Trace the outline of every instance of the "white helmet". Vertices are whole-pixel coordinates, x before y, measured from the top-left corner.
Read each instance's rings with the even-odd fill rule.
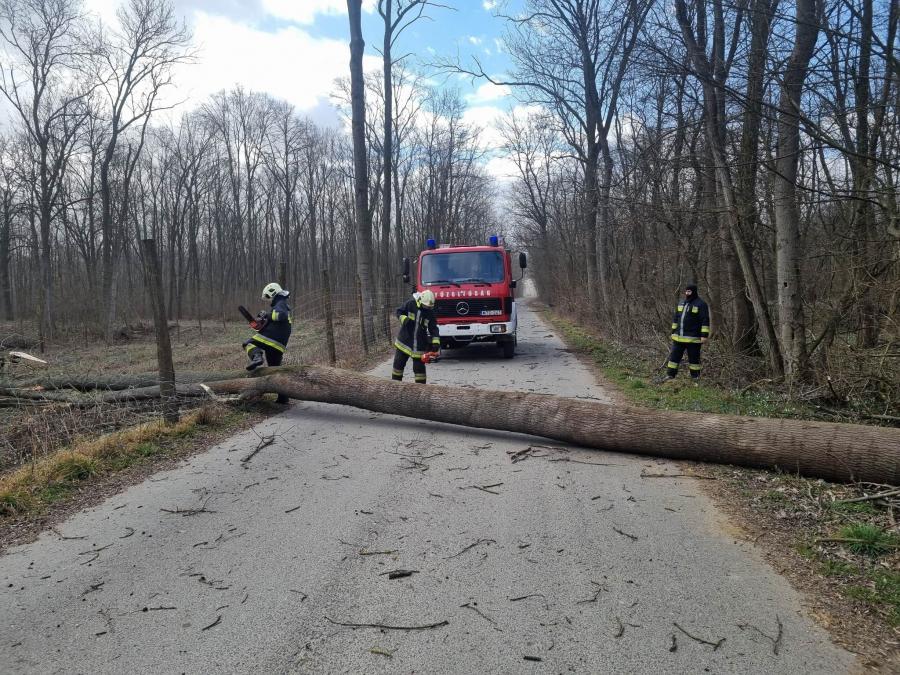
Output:
[[[283,292],[282,287],[278,283],[272,282],[265,286],[262,292],[262,298],[266,300],[271,300],[277,295]]]
[[[425,290],[419,294],[418,301],[424,306],[428,308],[434,307],[435,302],[435,298],[434,293],[430,290]]]

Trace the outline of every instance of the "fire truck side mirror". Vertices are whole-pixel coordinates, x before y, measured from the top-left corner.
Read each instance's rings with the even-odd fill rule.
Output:
[[[519,267],[524,270],[527,266],[527,260],[526,253],[524,252],[520,252],[519,255]]]
[[[410,283],[410,260],[408,257],[404,257],[402,263],[402,276],[404,283]]]

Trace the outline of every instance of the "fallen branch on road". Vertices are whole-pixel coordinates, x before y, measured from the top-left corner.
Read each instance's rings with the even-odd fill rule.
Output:
[[[717,651],[720,646],[726,641],[726,638],[719,639],[718,642],[712,642],[693,635],[681,627],[677,622],[673,622],[673,626],[689,638],[697,642],[708,645],[713,646],[713,651]]]
[[[420,630],[425,630],[437,628],[449,625],[449,621],[445,620],[438,622],[429,624],[408,626],[401,626],[376,623],[367,623],[345,622],[337,621],[332,619],[327,616],[323,616],[327,621],[335,625],[353,628],[375,628],[387,630],[413,631]]]

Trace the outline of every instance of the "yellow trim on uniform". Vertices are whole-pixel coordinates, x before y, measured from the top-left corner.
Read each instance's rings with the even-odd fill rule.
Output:
[[[678,324],[674,322],[673,322],[671,326],[671,330],[675,330],[678,328]]]
[[[426,380],[427,376],[423,375],[415,375],[414,379],[415,383],[426,383],[427,379]]]
[[[246,344],[248,345],[245,345],[245,351],[249,354],[254,350],[259,348],[258,346],[250,344]]]
[[[705,326],[701,327],[701,333],[706,333],[707,335],[710,331],[710,329],[708,326]]]
[[[403,370],[392,369],[392,375],[402,377],[404,372]]]
[[[669,361],[667,365],[668,368],[677,370],[679,368],[679,364],[675,362],[671,361]]]
[[[405,354],[415,359],[421,359],[423,352],[417,352],[412,350],[408,347],[398,340],[395,340],[394,346],[399,350]]]
[[[410,318],[406,315],[401,315],[399,318],[400,324],[402,325]]]
[[[262,336],[258,334],[252,337],[251,340],[270,347],[280,352],[285,353],[285,346],[278,342]]]
[[[676,334],[672,334],[671,339],[676,342],[690,344],[696,343],[700,343],[701,339],[702,338],[696,337],[680,336]]]
[[[697,306],[693,306],[691,312],[695,314],[698,313],[699,313],[699,309]]]
[[[432,344],[438,344],[440,343],[440,339],[439,337],[435,337],[433,338],[432,339]]]
[[[683,311],[685,305],[681,304],[677,306],[677,310],[675,310],[680,312]]]
[[[278,320],[277,315],[277,311],[273,309],[272,313],[271,318],[273,321],[277,321]]]
[[[689,369],[692,371],[699,371],[702,369],[702,365],[698,364],[689,364]]]

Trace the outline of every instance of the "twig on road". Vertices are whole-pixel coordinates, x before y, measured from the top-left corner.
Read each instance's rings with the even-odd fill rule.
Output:
[[[541,657],[529,655],[523,655],[523,659],[527,661],[538,662],[542,662],[543,660]]]
[[[291,592],[299,595],[302,596],[300,600],[301,603],[307,599],[309,595],[299,590],[293,589],[289,589],[289,592]]]
[[[608,588],[606,585],[592,580],[591,582],[596,588],[593,597],[583,600],[577,601],[576,604],[585,604],[590,603],[597,602],[602,592],[608,592]]]
[[[293,512],[301,508],[303,506],[302,504],[291,508],[284,511],[285,515]]]
[[[449,621],[445,620],[438,622],[423,625],[405,626],[392,625],[377,623],[362,623],[337,621],[332,619],[327,616],[323,616],[327,621],[335,625],[353,628],[377,628],[387,630],[397,630],[406,631],[425,630],[437,628],[449,625]]]
[[[638,537],[634,535],[628,533],[614,526],[612,529],[617,533],[630,539],[633,541],[637,541]]]
[[[673,626],[685,635],[693,640],[703,644],[709,645],[713,647],[713,651],[717,651],[720,646],[726,641],[726,638],[719,639],[718,642],[712,642],[693,635],[681,627],[677,622],[673,622]]]
[[[380,573],[379,576],[388,576],[388,579],[392,580],[402,578],[409,577],[416,573],[420,572],[417,570],[412,570],[398,569]]]
[[[669,648],[669,652],[673,652],[677,651],[678,646],[677,645],[677,641],[676,636],[673,632],[670,637],[671,637],[671,644]]]
[[[274,443],[275,437],[274,435],[269,435],[261,437],[261,438],[256,448],[248,455],[241,460],[241,464],[245,465],[257,454],[264,448]]]
[[[472,610],[491,624],[493,629],[499,632],[503,632],[502,629],[497,626],[495,621],[486,615],[477,607],[477,603],[466,603],[460,606],[462,608],[467,608]]]
[[[717,480],[717,478],[713,477],[694,474],[688,474],[680,473],[676,474],[662,473],[646,473],[642,472],[639,478],[673,478],[684,477],[705,480]]]
[[[208,625],[202,628],[201,631],[205,631],[210,629],[216,626],[220,623],[222,619],[222,615],[218,615],[215,621]]]
[[[177,508],[173,509],[161,508],[160,511],[185,517],[197,515],[203,513],[216,513],[216,511],[206,509],[206,504],[210,500],[208,498],[202,507],[194,509],[183,509]]]
[[[63,540],[83,540],[87,538],[87,536],[68,536],[64,535],[55,528],[51,528],[51,530]]]
[[[736,624],[742,630],[749,628],[755,631],[760,635],[768,640],[772,643],[774,655],[778,656],[783,636],[783,625],[779,617],[776,614],[777,633],[774,638],[761,630],[757,627],[751,624]]]
[[[484,485],[471,485],[462,487],[459,489],[467,489],[472,488],[476,489],[492,494],[496,495],[500,495],[502,493],[490,489],[504,484],[502,481],[497,483]]]
[[[373,551],[369,551],[362,549],[359,551],[359,555],[363,556],[382,555],[390,555],[398,553],[398,550],[389,550]]]
[[[490,539],[479,539],[465,547],[457,553],[444,559],[447,560],[461,556],[464,553],[477,546],[481,544],[496,544],[496,540]]]

